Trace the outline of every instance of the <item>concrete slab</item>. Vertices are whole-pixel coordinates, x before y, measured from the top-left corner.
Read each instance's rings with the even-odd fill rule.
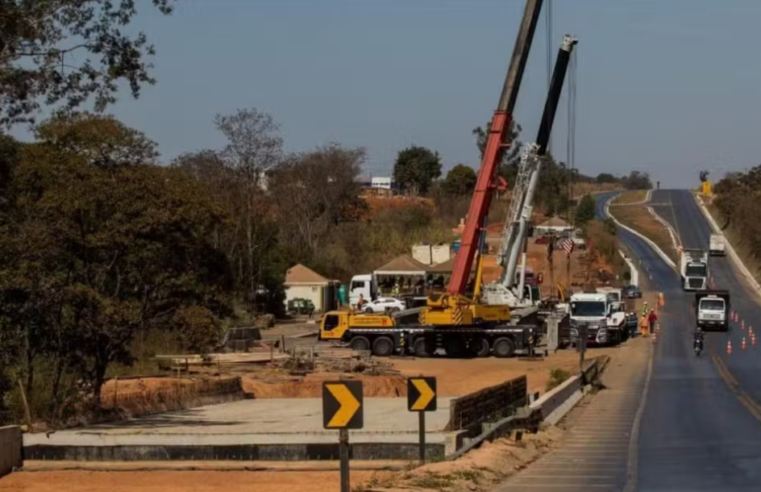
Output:
[[[338,432],[322,429],[322,401],[318,398],[302,399],[269,399],[240,401],[142,417],[132,420],[55,432],[51,434],[24,434],[24,445],[71,446],[193,446],[214,445],[334,443]],[[364,429],[349,432],[351,441],[358,443],[417,443],[418,415],[407,411],[406,398],[365,398]],[[442,433],[449,420],[450,398],[438,398],[438,411],[426,415],[427,441],[431,443],[445,443],[447,433]]]

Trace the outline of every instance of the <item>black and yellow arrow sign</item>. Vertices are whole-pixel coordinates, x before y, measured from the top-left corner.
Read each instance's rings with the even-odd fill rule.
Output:
[[[334,382],[324,382],[322,391],[323,413],[323,424],[325,429],[361,429],[363,425],[363,389],[361,381],[338,381]]]
[[[418,412],[436,411],[437,407],[436,386],[436,377],[417,377],[408,379],[408,410]]]

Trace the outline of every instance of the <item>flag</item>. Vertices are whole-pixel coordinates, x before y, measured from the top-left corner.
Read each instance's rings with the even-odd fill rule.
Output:
[[[566,251],[566,252],[569,257],[574,249],[575,243],[570,239],[565,239],[561,244],[561,248]]]

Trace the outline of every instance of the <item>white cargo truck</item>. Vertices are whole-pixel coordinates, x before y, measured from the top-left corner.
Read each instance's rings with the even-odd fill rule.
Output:
[[[615,345],[628,338],[628,328],[626,324],[626,313],[620,310],[620,303],[613,301],[612,296],[606,293],[579,293],[572,295],[569,302],[571,318],[571,343],[577,343],[582,326],[586,327],[588,343],[600,345]]]
[[[723,256],[726,254],[725,249],[725,238],[723,234],[711,234],[709,242],[709,251],[710,255],[715,256]]]
[[[716,329],[722,331],[728,331],[729,325],[730,293],[726,290],[715,290],[696,293],[694,303],[697,325],[704,330]]]
[[[683,249],[680,258],[680,273],[682,281],[683,290],[688,291],[707,290],[709,272],[708,267],[708,252],[700,249]]]

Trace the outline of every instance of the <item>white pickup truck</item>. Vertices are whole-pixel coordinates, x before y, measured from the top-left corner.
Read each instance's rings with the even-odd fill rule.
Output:
[[[709,251],[710,255],[715,256],[723,256],[726,254],[725,247],[725,238],[723,234],[714,234],[716,233],[710,235],[709,244]]]

